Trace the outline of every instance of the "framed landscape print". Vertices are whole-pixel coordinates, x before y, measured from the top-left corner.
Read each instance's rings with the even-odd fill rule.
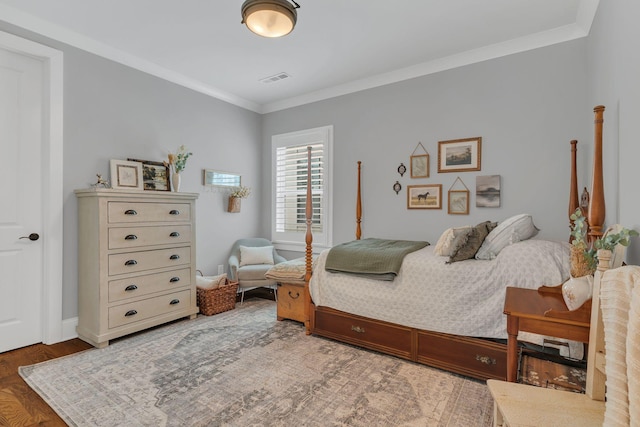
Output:
[[[413,185],[407,187],[407,209],[442,209],[442,184],[430,184],[428,185]]]
[[[471,138],[446,141],[439,141],[438,146],[438,173],[452,172],[481,171],[481,149],[482,137]]]
[[[142,173],[144,190],[161,191],[170,191],[169,177],[170,177],[169,167],[162,162],[142,160],[132,159],[127,160],[139,162],[142,164]]]
[[[142,174],[142,164],[138,162],[113,159],[110,161],[111,177],[111,185],[113,189],[143,190]]]
[[[485,176],[476,176],[476,207],[500,207],[501,201],[501,182],[500,175],[489,175]]]

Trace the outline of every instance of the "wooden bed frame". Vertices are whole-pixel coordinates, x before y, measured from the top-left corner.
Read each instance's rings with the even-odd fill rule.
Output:
[[[506,344],[495,340],[476,338],[440,333],[408,327],[351,314],[326,307],[316,307],[311,299],[308,287],[312,272],[311,193],[311,170],[308,175],[306,214],[306,243],[305,306],[304,319],[307,333],[333,339],[456,373],[484,380],[489,379],[506,379]],[[605,215],[602,164],[602,131],[604,106],[598,106],[594,108],[595,118],[595,136],[593,178],[587,218],[590,230],[589,234],[591,241],[601,236]],[[577,141],[571,141],[571,153],[572,157],[569,208],[569,216],[579,207],[576,165],[576,149]],[[361,164],[359,160],[357,181],[356,222],[356,239],[360,239],[361,233],[360,225],[362,212],[361,197]]]

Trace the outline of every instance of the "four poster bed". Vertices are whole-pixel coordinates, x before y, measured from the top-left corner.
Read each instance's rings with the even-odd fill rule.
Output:
[[[568,243],[531,239],[508,245],[491,260],[468,260],[448,264],[447,258],[433,253],[433,246],[427,246],[406,255],[399,272],[393,281],[384,281],[325,271],[329,250],[323,251],[316,260],[312,261],[311,204],[311,176],[308,170],[305,265],[304,320],[307,333],[333,339],[479,379],[506,379],[506,321],[502,312],[506,286],[537,288],[542,285],[559,285],[568,278]],[[593,179],[587,216],[590,227],[589,237],[595,239],[601,235],[605,215],[602,168],[602,128],[604,106],[595,107],[595,142]],[[576,171],[576,141],[571,141],[572,154],[569,215],[581,205],[578,199]],[[362,212],[360,184],[361,163],[358,162],[356,217],[356,241],[361,239],[360,225]]]

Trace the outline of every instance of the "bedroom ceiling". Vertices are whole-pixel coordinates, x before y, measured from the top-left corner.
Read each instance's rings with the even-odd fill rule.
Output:
[[[258,37],[240,23],[240,0],[0,0],[0,19],[7,22],[111,59],[257,112],[269,112],[468,64],[586,36],[589,31],[599,0],[315,0],[299,0],[298,23],[292,33],[278,40]],[[265,84],[260,80],[285,73],[289,77]]]

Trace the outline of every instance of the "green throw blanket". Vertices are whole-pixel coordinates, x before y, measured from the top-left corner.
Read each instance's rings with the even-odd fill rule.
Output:
[[[344,243],[331,248],[326,259],[325,270],[331,272],[352,274],[373,279],[391,281],[397,276],[405,256],[410,253],[428,246],[429,242],[421,241],[410,241],[369,238]]]

